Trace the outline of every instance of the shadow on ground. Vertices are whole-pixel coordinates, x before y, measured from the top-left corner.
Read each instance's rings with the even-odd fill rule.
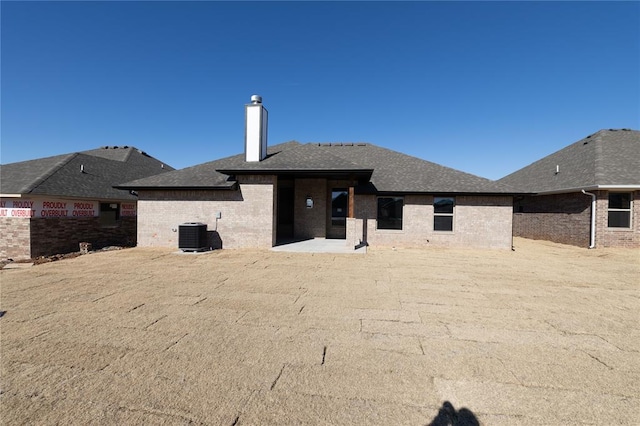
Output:
[[[434,419],[425,426],[479,426],[480,424],[477,418],[472,411],[464,407],[458,410],[457,411],[449,401],[445,401]]]

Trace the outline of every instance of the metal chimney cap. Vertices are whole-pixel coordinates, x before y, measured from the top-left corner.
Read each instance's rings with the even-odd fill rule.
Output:
[[[262,97],[258,95],[252,95],[251,98],[251,102],[254,104],[261,104],[262,102]]]

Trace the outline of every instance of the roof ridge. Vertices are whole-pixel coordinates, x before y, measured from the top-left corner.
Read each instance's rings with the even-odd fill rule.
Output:
[[[42,174],[35,179],[30,185],[23,187],[20,193],[30,193],[40,185],[52,176],[65,165],[80,154],[76,152],[76,153],[67,154]]]
[[[603,133],[607,130],[602,130],[596,133],[594,148],[594,184],[598,184],[604,176],[605,172],[602,165],[602,145],[604,142],[603,137]]]
[[[123,162],[126,163],[128,162],[130,158],[133,154],[134,150],[137,151],[141,151],[134,147],[128,147],[124,149],[126,149],[128,150],[127,154],[124,159]]]

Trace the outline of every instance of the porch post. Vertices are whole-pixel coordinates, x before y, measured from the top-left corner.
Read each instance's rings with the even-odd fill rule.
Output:
[[[354,201],[354,188],[355,187],[351,186],[348,189],[348,218],[354,218],[355,216]]]

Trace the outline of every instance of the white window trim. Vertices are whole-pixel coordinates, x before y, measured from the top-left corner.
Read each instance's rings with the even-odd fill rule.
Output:
[[[433,211],[433,224],[432,228],[435,228],[435,218],[439,216],[440,217],[447,216],[452,217],[452,230],[437,230],[433,229],[433,232],[436,233],[451,234],[455,232],[456,228],[456,205],[457,205],[455,196],[451,196],[449,197],[433,197],[433,203],[432,201]],[[454,200],[453,209],[453,213],[435,213],[435,198],[451,198]]]
[[[633,220],[634,192],[626,192],[612,191],[609,193],[619,193],[630,194],[630,205],[628,209],[624,209],[610,208],[609,205],[609,198],[607,195],[607,230],[616,231],[629,231],[633,229]],[[629,227],[610,227],[608,221],[609,223],[609,212],[629,212]]]

